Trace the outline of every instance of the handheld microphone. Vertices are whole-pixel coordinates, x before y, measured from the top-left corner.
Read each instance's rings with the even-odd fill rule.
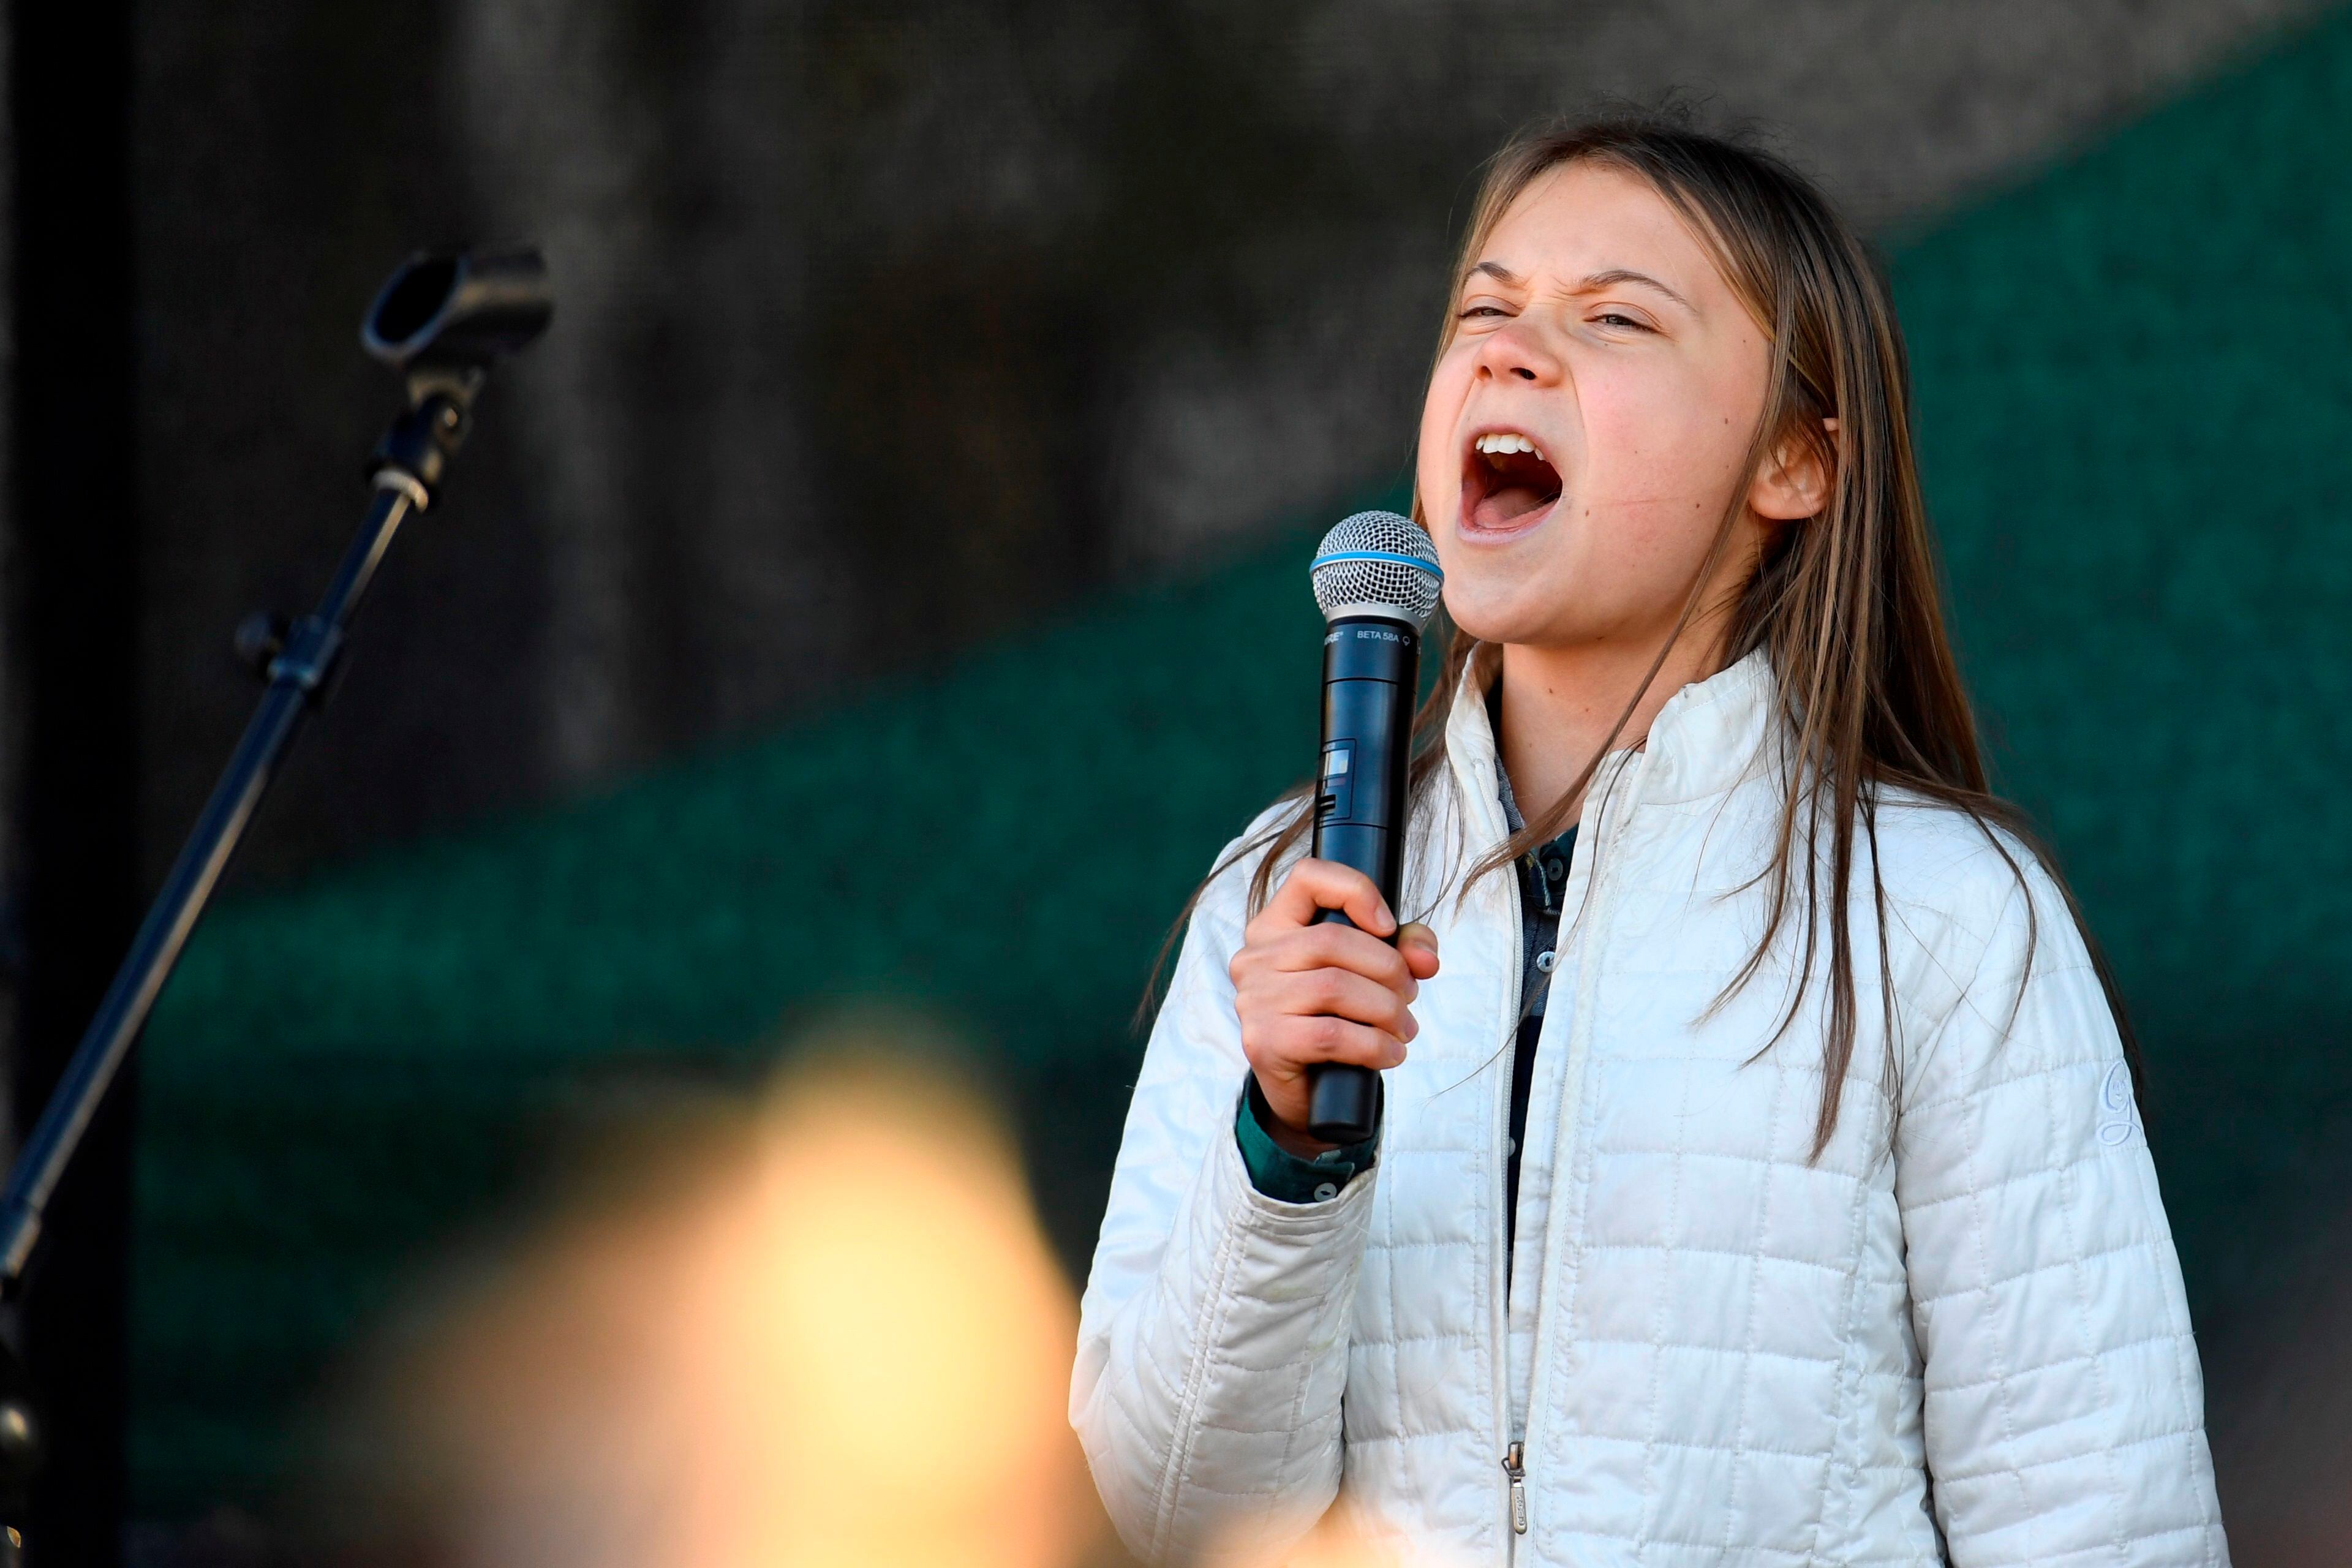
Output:
[[[1399,905],[1407,810],[1406,789],[1422,635],[1438,603],[1442,573],[1429,535],[1406,518],[1382,511],[1364,511],[1345,519],[1324,536],[1312,564],[1311,582],[1325,619],[1321,761],[1314,803],[1312,854],[1361,870],[1374,881],[1393,912]],[[1308,1132],[1332,1143],[1355,1143],[1370,1137],[1378,1124],[1381,1089],[1377,1073],[1351,1064],[1326,1063],[1310,1068]],[[1351,923],[1340,910],[1325,910],[1315,923]]]

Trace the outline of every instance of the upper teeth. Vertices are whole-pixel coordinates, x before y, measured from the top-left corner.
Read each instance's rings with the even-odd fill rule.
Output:
[[[1490,455],[1517,452],[1532,454],[1541,459],[1543,454],[1526,436],[1514,433],[1491,433],[1478,437],[1474,445],[1476,451]]]

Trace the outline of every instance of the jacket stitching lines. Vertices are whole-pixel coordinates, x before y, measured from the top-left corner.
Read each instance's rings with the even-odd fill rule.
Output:
[[[1659,1354],[1652,1356],[1650,1381],[1650,1443],[1645,1447],[1643,1472],[1645,1505],[1641,1536],[1635,1542],[1637,1561],[1647,1561],[1646,1543],[1651,1537],[1661,1502],[1660,1490],[1654,1484],[1656,1448],[1663,1419],[1663,1376],[1665,1356]],[[1684,1167],[1679,1152],[1674,1161],[1665,1228],[1669,1235],[1679,1232]],[[1662,1290],[1652,1302],[1650,1343],[1654,1349],[1664,1350],[1664,1320],[1668,1296]],[[1687,1125],[1690,1079],[1684,1077],[1675,1118],[1677,1125]]]
[[[1467,1345],[1482,1337],[1475,1330],[1466,1329],[1435,1330],[1423,1332],[1392,1332],[1360,1336],[1354,1342],[1365,1345],[1395,1348],[1431,1343],[1451,1343]]]
[[[1849,1271],[1841,1319],[1841,1342],[1843,1349],[1836,1383],[1836,1413],[1831,1426],[1831,1451],[1824,1468],[1822,1499],[1814,1513],[1812,1542],[1807,1556],[1817,1551],[1826,1528],[1838,1470],[1838,1455],[1844,1443],[1845,1424],[1853,1385],[1861,1381],[1862,1338],[1857,1331],[1856,1318],[1864,1270],[1858,1267]],[[1869,1205],[1858,1203],[1853,1205],[1848,1231],[1849,1255],[1859,1259]],[[1856,1462],[1848,1468],[1857,1476],[1862,1472],[1857,1444]],[[1849,1487],[1845,1512],[1852,1512],[1851,1490]]]
[[[1914,1301],[1924,1306],[1972,1295],[1987,1294],[2025,1279],[2131,1252],[2154,1248],[2157,1244],[2153,1238],[2142,1237],[2112,1247],[2047,1263],[2032,1266],[2013,1273],[1930,1295],[1914,1295]]]
[[[1906,1109],[1909,1113],[1917,1113],[1967,1103],[1990,1090],[2011,1087],[2074,1071],[2104,1062],[2104,1054],[2093,1052],[2025,1071],[1997,1078],[1990,1078],[1970,1084],[1967,1089],[1937,1100],[1915,1103]]]
[[[1679,1439],[1664,1436],[1618,1436],[1603,1432],[1587,1431],[1578,1435],[1580,1441],[1630,1448],[1654,1447],[1686,1452],[1727,1455],[1733,1451],[1726,1445],[1692,1439]],[[1831,1458],[1819,1448],[1790,1448],[1751,1442],[1747,1450],[1752,1455],[1800,1461],[1807,1465],[1828,1465]]]
[[[2168,1344],[2177,1345],[2191,1342],[2192,1336],[2172,1332],[2130,1340],[2080,1354],[2063,1357],[2021,1371],[2038,1373],[2081,1363],[2151,1346]],[[1990,1386],[1998,1378],[1987,1377],[1957,1383],[1937,1384],[1935,1391],[1940,1394],[1965,1393]],[[2173,1430],[2193,1429],[2193,1422],[2190,1426]]]
[[[1307,1398],[1314,1378],[1315,1361],[1311,1354],[1296,1358],[1297,1373],[1282,1452],[1274,1468],[1274,1477],[1276,1489],[1290,1476],[1293,1458],[1305,1426],[1304,1418]],[[1318,1310],[1328,1315],[1328,1297]],[[1345,1348],[1341,1350],[1343,1384],[1344,1378]],[[1344,1436],[1343,1432],[1339,1439],[1344,1454]]]
[[[2015,1414],[2008,1380],[2009,1352],[2002,1331],[1996,1320],[1988,1320],[1981,1335],[1987,1360],[1993,1369],[1991,1380],[2001,1426],[2002,1450],[2014,1455],[2017,1437]],[[1976,1141],[1976,1129],[1971,1122],[1961,1133],[1964,1142],[1963,1168],[1970,1173],[1968,1191],[1972,1200],[1970,1235],[1980,1275],[1990,1279],[1992,1273],[1985,1212],[1974,1174],[1980,1152]],[[2035,1516],[2022,1471],[2013,1464],[2004,1468],[2015,1479],[2019,1518],[2031,1521]]]
[[[2070,1256],[2070,1279],[2074,1287],[2075,1315],[2085,1349],[2091,1352],[2088,1367],[2100,1405],[2111,1404],[2105,1357],[2096,1350],[2097,1341],[2091,1323],[2085,1272],[2087,1261],[2079,1244],[2071,1202],[2063,1201],[2056,1206]],[[2111,1450],[2102,1450],[2101,1457],[2105,1472],[2114,1518],[2113,1543],[2117,1563],[2128,1565],[2127,1523],[2124,1507],[2124,1487]],[[2048,1121],[2048,1137],[2053,1147],[2062,1147],[2065,1130],[2060,1125],[2058,1098],[2046,1092],[2043,1097]],[[2072,1162],[2058,1178],[2063,1187],[2073,1188],[2080,1162]]]
[[[2058,1163],[2016,1172],[1986,1184],[1982,1187],[1940,1196],[1916,1199],[1906,1205],[1911,1212],[1918,1213],[1983,1194],[1990,1194],[2021,1183],[2071,1175],[2089,1160],[2100,1157],[2087,1153],[2070,1156]]]
[[[1756,1318],[1763,1271],[1760,1258],[1749,1267],[1749,1287],[1744,1310],[1742,1355],[1733,1454],[1722,1545],[1727,1552],[1734,1544],[1748,1437],[1748,1401],[1753,1383],[1752,1372],[1756,1352]],[[1772,1171],[1767,1170],[1758,1202],[1758,1214],[1750,1233],[1760,1237],[1770,1234],[1771,1200],[1775,1190]],[[1785,1077],[1776,1077],[1768,1114],[1768,1142],[1778,1141],[1787,1080]]]
[[[1993,1466],[1983,1469],[1954,1473],[1945,1479],[1951,1483],[1983,1480],[2003,1476],[2017,1476],[2065,1464],[2079,1464],[2094,1456],[2080,1452],[2072,1452],[2033,1460]],[[2104,1446],[2103,1454],[2119,1453],[2132,1448],[2170,1443],[2181,1435],[2178,1430],[2166,1430]],[[2186,1532],[2202,1526],[2172,1527],[2179,1532]]]
[[[1750,1153],[1730,1149],[1693,1150],[1673,1146],[1651,1146],[1638,1143],[1608,1142],[1599,1144],[1598,1152],[1613,1156],[1681,1156],[1706,1162],[1734,1163],[1801,1170],[1817,1177],[1854,1185],[1871,1184],[1867,1173],[1830,1166],[1811,1166],[1804,1161],[1796,1157]],[[1863,1080],[1849,1080],[1850,1085]]]
[[[1190,1356],[1182,1397],[1175,1415],[1176,1442],[1171,1445],[1155,1505],[1152,1535],[1153,1557],[1164,1556],[1177,1511],[1177,1500],[1185,1484],[1185,1473],[1198,1427],[1197,1408],[1206,1368],[1228,1311],[1227,1289],[1239,1227],[1236,1217],[1228,1214],[1221,1226],[1217,1250],[1212,1269],[1210,1300],[1213,1304],[1208,1322],[1201,1325]]]
[[[1584,1244],[1582,1249],[1587,1255],[1621,1252],[1631,1253],[1661,1253],[1682,1257],[1723,1258],[1737,1261],[1755,1260],[1759,1262],[1781,1264],[1843,1276],[1850,1270],[1846,1262],[1798,1258],[1755,1249],[1746,1250],[1717,1247],[1678,1247],[1664,1243],[1594,1241]]]
[[[1391,1267],[1386,1270],[1389,1300],[1389,1321],[1392,1323],[1400,1321],[1402,1315],[1398,1292],[1398,1270]],[[1399,1462],[1407,1488],[1418,1495],[1421,1489],[1414,1481],[1412,1462],[1409,1449],[1399,1449]],[[1401,1375],[1391,1378],[1399,1430],[1405,1426],[1402,1404],[1404,1380]]]
[[[1590,1347],[1625,1347],[1713,1356],[1721,1361],[1749,1358],[1818,1367],[1836,1367],[1843,1364],[1844,1356],[1811,1355],[1766,1348],[1737,1349],[1718,1343],[1714,1344],[1654,1338],[1604,1335],[1588,1331],[1580,1336],[1579,1343]],[[1417,1337],[1423,1341],[1455,1337],[1451,1335],[1426,1335]]]

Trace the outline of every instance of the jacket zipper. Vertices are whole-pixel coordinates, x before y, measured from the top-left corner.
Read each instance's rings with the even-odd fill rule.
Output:
[[[1508,1415],[1511,1329],[1509,1296],[1516,1273],[1509,1234],[1516,1226],[1516,1215],[1505,1215],[1507,1229],[1502,1294],[1502,1322],[1496,1361],[1503,1369],[1502,1395],[1507,1430],[1512,1432],[1499,1460],[1507,1479],[1508,1517],[1513,1539],[1506,1560],[1516,1562],[1516,1538],[1526,1535],[1528,1522],[1524,1437]],[[1502,1121],[1506,1139],[1509,1137],[1511,1095],[1516,1087],[1517,1030],[1524,1026],[1525,987],[1526,908],[1517,879],[1522,868],[1515,863],[1509,900],[1514,927],[1511,952],[1520,962],[1513,966],[1512,1026],[1506,1037],[1510,1041],[1513,1069],[1503,1078]],[[1508,1162],[1511,1156],[1525,1160],[1525,1149],[1507,1150],[1503,1173],[1503,1202],[1509,1204]]]
[[[1553,1156],[1554,1200],[1548,1207],[1543,1267],[1548,1283],[1555,1275],[1560,1251],[1555,1233],[1566,1211],[1559,1197],[1559,1181],[1571,1168],[1573,1150],[1565,1131],[1574,1118],[1572,1108],[1580,1099],[1579,1080],[1587,1066],[1573,1043],[1580,1033],[1590,1042],[1588,1009],[1592,1005],[1600,956],[1601,927],[1607,913],[1608,878],[1646,779],[1648,753],[1637,752],[1605,779],[1597,774],[1587,788],[1600,792],[1598,798],[1587,795],[1593,821],[1579,832],[1580,844],[1591,839],[1585,895],[1579,907],[1578,920],[1591,919],[1578,933],[1578,985],[1569,1060],[1564,1069]],[[1549,1315],[1538,1317],[1529,1373],[1528,1432],[1539,1419],[1554,1338]],[[1524,1441],[1515,1441],[1507,1447],[1504,1467],[1510,1479],[1515,1531],[1525,1532]],[[1627,785],[1627,799],[1614,804],[1611,798],[1620,785]]]
[[[1502,1467],[1508,1479],[1511,1525],[1515,1535],[1524,1535],[1528,1529],[1528,1516],[1524,1461],[1524,1444],[1514,1440],[1507,1447],[1502,1461]]]
[[[1528,1527],[1524,1433],[1516,1433],[1505,1447],[1500,1463],[1507,1479],[1508,1512],[1514,1536],[1525,1536]],[[1519,1058],[1517,1047],[1517,1030],[1525,1028],[1525,975],[1523,966],[1519,971],[1518,998],[1512,1011],[1517,1023],[1514,1032],[1514,1069],[1508,1086],[1514,1099],[1518,1089],[1517,1079]],[[1517,886],[1514,887],[1512,902],[1518,928],[1513,951],[1523,955],[1526,944],[1526,907]],[[1557,918],[1564,911],[1566,887],[1554,888],[1549,881],[1544,883],[1544,913]],[[1507,1244],[1505,1335],[1503,1359],[1507,1368],[1510,1329],[1507,1293],[1517,1271],[1511,1265],[1513,1248]],[[1522,1146],[1511,1152],[1513,1156],[1525,1161],[1527,1150]],[[1565,942],[1556,935],[1554,944],[1555,952],[1565,946]],[[1509,1192],[1507,1167],[1505,1193],[1507,1203]],[[1527,858],[1530,868],[1536,868],[1533,855]],[[1514,866],[1515,877],[1521,868]]]
[[[1491,1251],[1490,1280],[1495,1297],[1495,1434],[1504,1443],[1502,1463],[1507,1480],[1507,1512],[1512,1522],[1513,1541],[1507,1542],[1506,1564],[1515,1560],[1516,1536],[1525,1533],[1527,1514],[1523,1443],[1511,1431],[1509,1366],[1509,1277],[1506,1247]],[[1509,1039],[1522,1002],[1524,917],[1516,882],[1506,896],[1511,931],[1507,1005],[1501,1021]],[[1495,1102],[1495,1150],[1501,1152],[1501,1139],[1508,1136],[1510,1077],[1507,1070],[1499,1075]],[[1499,1159],[1494,1168],[1493,1191],[1498,1222],[1509,1224],[1501,1212],[1509,1196],[1505,1163]],[[1499,805],[1490,805],[1496,826],[1507,833],[1507,825],[1500,820]],[[1502,1240],[1490,1232],[1490,1240]]]

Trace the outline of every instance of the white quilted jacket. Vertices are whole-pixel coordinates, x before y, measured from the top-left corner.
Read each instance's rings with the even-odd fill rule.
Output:
[[[1825,1006],[1817,977],[1790,1036],[1764,1055],[1794,959],[1708,1012],[1756,940],[1776,797],[1772,677],[1759,657],[1676,694],[1640,750],[1613,754],[1588,794],[1529,1112],[1516,1265],[1506,1290],[1504,1131],[1521,954],[1511,878],[1489,876],[1457,902],[1449,875],[1505,836],[1479,668],[1458,696],[1446,739],[1455,787],[1440,791],[1403,902],[1436,928],[1444,967],[1414,1004],[1422,1032],[1389,1080],[1379,1164],[1328,1202],[1290,1205],[1255,1192],[1233,1135],[1244,1067],[1227,967],[1245,919],[1246,863],[1218,879],[1197,908],[1138,1081],[1084,1305],[1071,1413],[1122,1537],[1146,1560],[1267,1560],[1340,1499],[1371,1539],[1423,1563],[1509,1564],[2226,1564],[2180,1274],[2110,1015],[2056,889],[2029,869],[2039,942],[2027,973],[2028,897],[1976,827],[1939,808],[1889,805],[1879,816],[1900,1066],[1890,1098],[1866,871],[1853,901],[1862,1025],[1832,1142],[1811,1162]],[[1524,1442],[1525,1527],[1517,1531],[1502,1455]]]

